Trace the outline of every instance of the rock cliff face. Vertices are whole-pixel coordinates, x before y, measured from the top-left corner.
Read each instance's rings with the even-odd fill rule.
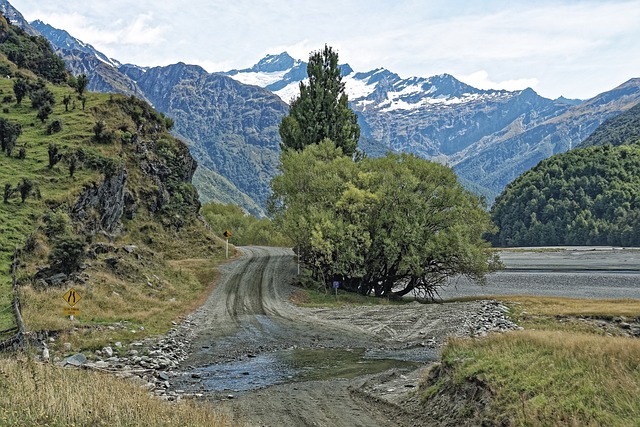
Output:
[[[101,185],[95,185],[86,187],[79,196],[77,202],[70,208],[70,216],[76,223],[83,224],[84,231],[80,234],[89,235],[95,235],[98,231],[103,230],[111,234],[118,234],[122,228],[122,224],[121,220],[125,209],[125,201],[128,201],[130,208],[133,204],[133,199],[126,189],[127,175],[127,171],[123,168],[117,173],[110,176],[105,176],[104,180]]]

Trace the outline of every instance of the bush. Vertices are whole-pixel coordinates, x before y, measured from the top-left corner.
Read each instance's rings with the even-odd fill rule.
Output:
[[[107,144],[112,143],[116,140],[116,135],[114,131],[108,128],[104,121],[99,121],[94,125],[93,131],[95,136],[95,140],[100,143]]]
[[[44,233],[48,238],[52,238],[56,236],[67,235],[70,230],[70,221],[69,217],[65,212],[61,211],[53,211],[46,214],[43,218],[44,224]]]
[[[64,236],[57,240],[53,249],[49,256],[49,262],[52,272],[70,274],[79,270],[85,258],[86,243],[84,241],[68,236]]]
[[[47,125],[46,134],[51,135],[59,132],[62,131],[63,127],[63,123],[61,120],[57,119]]]
[[[50,143],[48,147],[48,156],[49,160],[48,167],[50,169],[54,167],[61,159],[62,155],[59,151],[58,145],[54,143]]]
[[[50,90],[45,87],[38,87],[36,90],[32,89],[30,93],[30,97],[33,109],[39,109],[47,104],[51,106],[55,105],[55,96]]]

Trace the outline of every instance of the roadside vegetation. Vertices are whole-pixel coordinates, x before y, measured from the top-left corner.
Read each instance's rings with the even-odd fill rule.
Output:
[[[198,404],[192,401],[166,402],[152,396],[138,384],[130,380],[116,378],[111,374],[65,369],[52,365],[39,363],[25,355],[14,358],[0,358],[0,425],[7,427],[34,426],[64,427],[71,426],[149,426],[220,427],[233,425],[225,414],[215,411],[211,405]]]
[[[309,274],[301,276],[297,284],[297,288],[290,297],[291,302],[301,307],[318,308],[339,308],[348,306],[395,305],[407,304],[410,300],[400,299],[378,298],[373,296],[369,296],[337,289],[332,289],[328,288],[314,280]]]
[[[236,246],[246,246],[250,245],[257,246],[290,247],[292,243],[285,235],[278,230],[270,219],[266,218],[259,219],[253,215],[247,213],[238,205],[211,202],[202,206],[201,213],[213,232],[221,236],[226,230],[230,231],[232,235],[229,242]]]
[[[476,398],[468,398],[453,416],[465,419],[490,420],[494,423],[513,426],[636,426],[640,412],[640,400],[636,399],[640,391],[640,340],[623,335],[627,330],[615,327],[603,330],[604,321],[636,320],[640,314],[640,300],[584,300],[557,298],[506,297],[501,299],[512,307],[512,317],[525,327],[524,331],[507,333],[476,339],[451,339],[443,350],[441,364],[421,386],[419,393],[427,406],[442,398],[459,398],[453,390],[468,390],[468,384],[477,384]],[[490,396],[483,402],[479,395]]]

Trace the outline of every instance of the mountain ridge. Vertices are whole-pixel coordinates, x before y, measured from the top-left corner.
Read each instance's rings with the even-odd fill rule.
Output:
[[[513,179],[548,156],[575,146],[606,119],[629,108],[634,99],[640,100],[640,89],[632,85],[627,93],[614,90],[580,103],[574,100],[553,100],[542,97],[530,88],[518,91],[476,89],[448,74],[403,79],[393,72],[380,68],[366,72],[355,72],[345,63],[343,72],[350,104],[356,113],[361,127],[361,145],[379,154],[389,151],[407,152],[452,166],[464,182],[486,196],[489,202]],[[157,70],[148,75],[150,69],[129,64],[120,65],[116,70],[132,86],[119,89],[130,92],[138,88],[144,97],[163,112],[176,120],[176,129],[190,142],[192,150],[201,163],[214,170],[263,207],[269,193],[268,182],[277,172],[279,136],[276,128],[288,109],[285,101],[295,96],[299,84],[306,76],[306,64],[285,53],[268,55],[249,68],[219,73],[208,73],[201,68],[184,68],[185,74],[176,73],[176,64],[165,67],[152,67]],[[256,91],[258,86],[275,95]],[[630,102],[616,102],[621,96]],[[232,159],[240,153],[237,165]],[[100,73],[99,66],[90,71]],[[67,63],[72,63],[74,58],[66,58]],[[144,79],[145,88],[139,87]],[[238,86],[223,78],[237,82]],[[217,106],[210,102],[216,98]]]

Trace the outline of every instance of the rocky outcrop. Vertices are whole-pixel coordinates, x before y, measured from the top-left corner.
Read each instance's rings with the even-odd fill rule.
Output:
[[[126,187],[127,181],[127,170],[123,167],[114,174],[105,176],[104,181],[99,185],[95,185],[85,187],[74,206],[70,210],[69,215],[77,224],[81,224],[83,234],[94,235],[101,230],[116,236],[121,230],[122,226],[121,219],[127,203],[130,208],[133,204],[133,200]]]

